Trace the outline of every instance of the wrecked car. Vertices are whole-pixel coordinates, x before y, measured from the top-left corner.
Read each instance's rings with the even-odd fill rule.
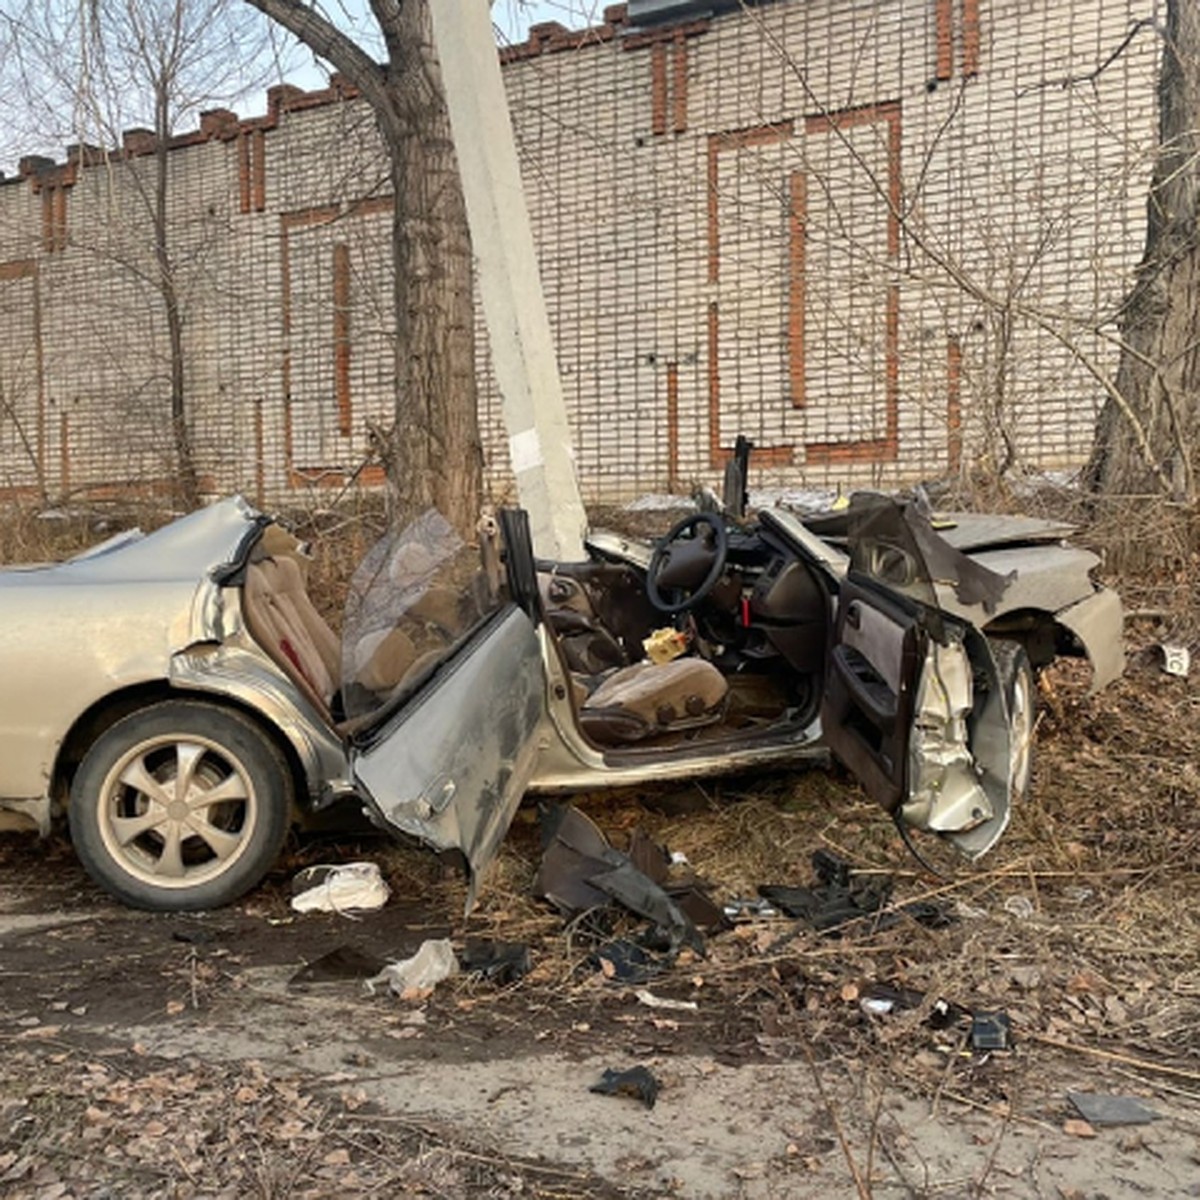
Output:
[[[779,508],[748,515],[738,489],[724,509],[691,514],[653,542],[595,532],[585,562],[537,561],[522,511],[507,511],[471,546],[434,511],[373,547],[350,584],[339,640],[318,613],[305,589],[309,558],[298,539],[238,497],[218,502],[147,535],[129,532],[59,565],[0,570],[0,665],[7,688],[0,724],[0,810],[43,829],[65,808],[76,852],[95,881],[125,903],[154,910],[202,909],[230,902],[259,882],[275,861],[293,820],[350,799],[382,827],[463,854],[474,894],[524,794],[640,784],[838,757],[899,826],[937,834],[974,859],[996,844],[1029,780],[1036,672],[1058,655],[1087,656],[1098,688],[1122,671],[1120,600],[1090,577],[1097,557],[1066,543],[1067,527],[1043,520],[972,515],[933,519],[916,502],[858,495],[845,511],[804,518]]]

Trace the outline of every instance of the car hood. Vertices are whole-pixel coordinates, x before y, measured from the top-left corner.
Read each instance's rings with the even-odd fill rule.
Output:
[[[992,514],[968,512],[938,512],[930,517],[930,524],[941,540],[959,551],[972,553],[1004,547],[1043,545],[1063,541],[1076,531],[1070,523],[1020,515]],[[834,544],[844,545],[848,538],[852,515],[849,507],[837,510],[803,516],[802,523],[806,528]]]
[[[933,520],[933,526],[943,540],[958,550],[973,552],[1025,545],[1041,545],[1062,541],[1075,532],[1075,527],[1068,523],[1026,516],[971,513],[936,514]]]
[[[267,520],[238,495],[195,511],[145,536],[138,531],[126,532],[63,563],[41,566],[0,569],[0,587],[43,586],[52,575],[55,583],[75,584],[196,580],[239,566]]]

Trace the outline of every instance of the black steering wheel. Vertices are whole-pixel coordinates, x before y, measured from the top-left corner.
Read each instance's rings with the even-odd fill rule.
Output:
[[[723,574],[728,552],[728,531],[723,517],[709,512],[699,512],[679,521],[658,544],[648,566],[645,584],[647,596],[653,606],[663,613],[672,615],[695,608],[713,589]],[[695,532],[703,526],[712,532],[710,545]],[[682,597],[670,603],[664,598],[663,589]]]

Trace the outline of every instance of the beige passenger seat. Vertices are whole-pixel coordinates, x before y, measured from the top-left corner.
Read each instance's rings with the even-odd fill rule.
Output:
[[[243,607],[249,631],[256,641],[318,707],[328,717],[332,699],[340,684],[340,646],[336,636],[317,611],[308,595],[301,566],[293,557],[269,557],[253,562],[247,567],[243,596]]]

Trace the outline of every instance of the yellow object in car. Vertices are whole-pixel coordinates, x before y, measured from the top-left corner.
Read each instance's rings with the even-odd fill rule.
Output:
[[[655,630],[643,640],[642,645],[649,659],[654,663],[660,665],[670,662],[684,653],[688,647],[688,636],[684,633],[669,626]]]

